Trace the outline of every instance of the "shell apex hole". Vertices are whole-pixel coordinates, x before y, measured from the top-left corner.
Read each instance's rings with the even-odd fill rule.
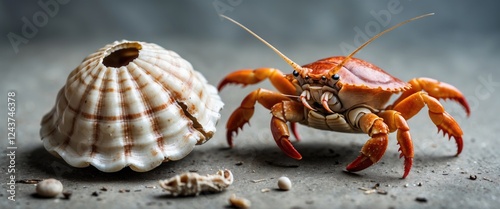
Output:
[[[109,52],[107,56],[105,56],[103,60],[103,64],[107,67],[113,67],[118,68],[124,66],[126,66],[135,59],[139,56],[139,52],[142,48],[143,47],[139,44],[135,43],[128,43],[126,44],[118,45],[109,50]]]

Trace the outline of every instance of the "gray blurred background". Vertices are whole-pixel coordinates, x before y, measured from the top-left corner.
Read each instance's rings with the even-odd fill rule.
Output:
[[[123,208],[133,206],[192,208],[221,208],[227,206],[227,199],[231,193],[241,194],[252,200],[256,208],[278,207],[283,208],[412,208],[496,208],[500,203],[500,169],[498,137],[500,126],[497,116],[499,97],[500,14],[498,1],[369,0],[338,1],[256,0],[111,1],[40,0],[36,1],[0,1],[0,86],[3,95],[12,90],[17,92],[17,107],[18,179],[56,177],[74,194],[70,201],[41,200],[32,197],[32,185],[18,185],[18,201],[14,203],[4,201],[7,195],[4,190],[0,191],[2,208],[49,208],[60,207],[87,208],[105,205],[109,208]],[[346,55],[366,37],[412,17],[432,12],[436,15],[405,25],[381,37],[356,55],[381,67],[391,74],[405,81],[415,77],[430,77],[453,84],[463,92],[471,105],[472,113],[468,119],[459,106],[449,102],[443,104],[464,129],[464,152],[458,157],[452,157],[456,150],[454,142],[443,139],[429,119],[425,109],[409,122],[415,145],[415,165],[407,179],[401,181],[402,161],[398,159],[398,148],[393,135],[386,155],[381,162],[357,174],[342,172],[346,165],[356,157],[367,136],[332,133],[299,126],[304,140],[296,145],[305,158],[300,161],[290,160],[280,152],[270,135],[268,111],[258,105],[250,126],[237,136],[235,149],[226,149],[225,124],[230,114],[239,104],[244,95],[257,87],[242,88],[231,86],[220,93],[225,104],[215,137],[181,161],[167,163],[148,173],[136,173],[126,169],[118,173],[104,174],[92,168],[74,169],[45,152],[38,136],[40,118],[53,106],[57,91],[64,85],[66,76],[89,54],[111,42],[124,39],[152,42],[177,52],[216,85],[225,74],[241,68],[276,67],[287,73],[292,70],[277,55],[242,29],[218,16],[222,14],[232,17],[257,33],[300,65],[333,55]],[[188,170],[195,170],[201,173],[213,173],[220,168],[231,168],[237,179],[228,192],[194,198],[167,198],[161,195],[161,189],[144,189],[157,181]],[[282,175],[290,176],[295,185],[293,191],[261,193],[262,188],[275,188],[275,180]],[[366,195],[358,188],[372,188],[377,182],[389,195]],[[142,192],[123,194],[117,190],[126,188]],[[0,115],[6,115],[6,102],[1,102]],[[8,142],[1,141],[0,146],[3,156]],[[6,179],[6,166],[2,165],[2,179]],[[267,81],[258,86],[273,89]],[[0,118],[0,127],[6,127],[6,120]],[[93,191],[101,191],[99,198],[91,195]],[[429,202],[414,201],[418,197],[426,198]],[[478,175],[477,181],[469,180],[470,175]],[[6,136],[5,128],[0,128],[0,136]],[[251,183],[256,179],[266,179],[261,183]],[[101,192],[103,186],[110,188],[109,192]],[[6,180],[1,180],[0,184],[4,189]],[[278,165],[298,165],[291,168]]]
[[[320,58],[335,55],[344,55],[364,39],[354,40],[360,31],[368,36],[375,31],[379,31],[397,23],[422,14],[433,12],[436,15],[412,23],[387,34],[360,52],[357,56],[368,60],[375,55],[385,61],[376,63],[382,67],[387,63],[399,61],[392,59],[403,52],[420,56],[404,62],[421,62],[423,57],[430,64],[450,58],[450,52],[466,49],[465,56],[460,59],[467,59],[478,67],[478,63],[485,64],[483,54],[489,55],[498,54],[500,33],[498,3],[492,0],[479,2],[469,1],[394,0],[376,1],[287,1],[283,0],[271,1],[227,0],[199,1],[190,0],[180,1],[102,1],[41,0],[25,2],[0,1],[0,21],[1,25],[0,54],[7,60],[1,70],[11,79],[18,79],[16,72],[27,70],[23,63],[29,61],[49,63],[55,60],[70,59],[69,53],[81,59],[92,52],[110,42],[123,39],[153,42],[175,51],[190,59],[200,59],[201,64],[218,63],[241,59],[238,53],[248,48],[258,47],[259,52],[270,56],[274,53],[238,27],[220,18],[217,14],[222,14],[232,17],[253,30],[299,63],[304,64]],[[208,57],[212,52],[222,50],[219,46],[234,46],[235,52],[220,51],[220,57]],[[242,67],[267,66],[269,62],[263,60],[258,63],[242,63]],[[449,67],[455,71],[475,71],[483,68],[474,69],[459,68],[451,63]],[[23,28],[32,23],[37,31],[24,34]],[[372,14],[390,14],[389,19],[382,15],[383,23]],[[68,67],[72,68],[78,64],[79,60],[68,60]],[[278,60],[277,56],[269,57],[270,60]],[[417,71],[426,69],[412,69],[409,73]],[[287,67],[283,63],[279,63],[278,67]],[[234,69],[209,69],[229,71]],[[318,52],[323,49],[329,53]],[[42,5],[48,5],[48,11]],[[486,68],[496,67],[490,65]]]
[[[435,16],[404,27],[377,42],[384,46],[386,40],[400,46],[406,42],[411,49],[410,43],[418,37],[425,37],[426,41],[418,44],[432,47],[427,50],[444,50],[445,46],[462,45],[479,46],[486,42],[492,43],[500,34],[498,4],[494,0],[477,2],[469,1],[443,1],[437,2],[425,0],[361,1],[287,1],[283,0],[271,1],[225,0],[203,1],[188,0],[184,1],[79,1],[65,0],[58,4],[59,8],[49,7],[51,11],[55,11],[46,18],[38,13],[43,10],[40,2],[57,2],[57,0],[25,2],[0,1],[1,47],[8,51],[12,46],[6,35],[11,32],[22,36],[23,17],[33,23],[33,18],[37,17],[40,22],[44,23],[33,37],[27,38],[29,42],[20,46],[19,53],[31,50],[30,46],[38,44],[50,44],[53,48],[63,47],[67,44],[78,43],[100,46],[111,41],[122,39],[153,41],[177,37],[207,40],[220,43],[235,42],[247,42],[253,39],[240,29],[229,23],[221,21],[217,14],[225,14],[243,23],[276,45],[292,45],[308,42],[326,45],[332,48],[332,54],[339,54],[338,44],[342,42],[351,42],[355,34],[354,27],[364,28],[366,24],[375,19],[370,12],[388,11],[388,5],[398,5],[396,14],[391,14],[389,25],[426,13],[435,12]],[[443,43],[443,48],[433,44],[438,41]]]
[[[391,25],[418,15],[431,12],[437,13],[435,17],[405,27],[388,39],[399,37],[407,37],[405,42],[413,40],[412,36],[424,35],[430,42],[438,38],[445,38],[450,45],[476,41],[478,36],[483,41],[491,41],[500,34],[498,4],[492,0],[479,2],[467,1],[442,1],[436,2],[428,0],[366,1],[361,0],[347,1],[311,1],[285,0],[265,1],[231,0],[197,1],[193,0],[177,1],[80,1],[64,0],[55,13],[30,41],[30,45],[45,42],[57,46],[74,42],[99,43],[125,38],[130,39],[152,41],[159,38],[178,37],[188,37],[194,39],[205,39],[218,42],[237,41],[246,41],[248,38],[242,30],[227,23],[223,23],[217,15],[222,13],[240,21],[253,29],[274,43],[291,44],[310,41],[331,45],[334,51],[337,43],[348,40],[354,35],[353,27],[358,26],[362,28],[365,23],[374,19],[370,13],[388,9],[388,4],[393,3],[398,10],[397,14],[392,14]],[[22,2],[2,1],[0,5],[0,18],[2,39],[1,43],[6,47],[10,45],[4,36],[10,32],[21,34],[22,18],[25,17],[31,21],[42,8],[38,2],[53,2],[52,1],[26,1]],[[29,45],[22,47],[24,51],[29,51]]]

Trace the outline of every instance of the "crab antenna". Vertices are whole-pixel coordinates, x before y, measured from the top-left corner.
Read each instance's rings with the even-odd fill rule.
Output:
[[[434,13],[430,13],[422,15],[406,20],[395,25],[390,28],[383,31],[374,36],[360,46],[355,50],[348,55],[344,60],[331,71],[330,72],[332,75],[336,73],[348,60],[363,48],[369,44],[373,41],[381,36],[386,33],[405,24],[413,21],[419,19],[429,16],[434,15]]]
[[[232,22],[245,30],[258,39],[273,50],[274,51],[284,60],[297,71],[300,73],[303,71],[301,66],[292,61],[291,59],[286,56],[277,49],[262,38],[246,27],[240,23],[224,15],[219,15],[222,17]]]

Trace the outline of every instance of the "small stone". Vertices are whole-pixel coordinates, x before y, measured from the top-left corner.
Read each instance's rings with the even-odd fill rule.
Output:
[[[423,197],[416,197],[416,199],[414,199],[418,202],[420,202],[424,203],[428,201],[427,198]]]
[[[261,189],[262,194],[263,193],[272,191],[268,188],[263,188],[265,189]]]
[[[44,197],[52,198],[55,197],[61,193],[62,193],[63,189],[63,186],[61,182],[55,179],[51,179],[46,179],[38,183],[36,187],[36,192],[39,196]]]
[[[265,179],[258,179],[256,180],[251,180],[252,183],[257,183],[262,182],[267,180]]]
[[[482,177],[484,178],[482,179],[490,182],[493,182],[493,180],[486,177]]]
[[[232,194],[229,199],[231,206],[233,206],[237,208],[250,208],[251,204],[250,200],[241,197],[237,197],[235,194]]]
[[[292,188],[292,183],[288,177],[283,176],[278,179],[278,186],[280,190],[288,191],[289,190]]]
[[[378,189],[377,190],[376,189],[377,193],[382,195],[386,195],[389,193],[387,191]]]
[[[471,180],[476,180],[477,179],[477,175],[470,175],[469,178]]]
[[[16,183],[31,184],[36,184],[42,181],[43,180],[37,179],[26,179],[24,180],[20,180],[16,181]]]

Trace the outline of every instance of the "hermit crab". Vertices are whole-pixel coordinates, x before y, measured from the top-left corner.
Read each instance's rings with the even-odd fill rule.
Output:
[[[288,123],[294,136],[299,140],[296,127],[296,123],[319,129],[351,133],[366,133],[370,138],[361,149],[361,153],[354,161],[347,165],[347,171],[354,172],[362,170],[379,161],[385,152],[388,145],[388,134],[397,131],[397,139],[401,152],[400,157],[404,157],[404,171],[403,178],[407,177],[412,167],[414,154],[412,140],[407,121],[415,115],[426,105],[429,109],[428,113],[430,118],[440,131],[454,138],[458,147],[456,155],[460,154],[463,148],[462,131],[460,127],[451,115],[445,111],[438,99],[448,99],[458,102],[470,115],[470,108],[462,93],[452,85],[429,78],[415,78],[406,83],[394,77],[375,65],[352,56],[358,51],[383,34],[411,21],[431,15],[432,13],[413,18],[398,24],[376,35],[347,56],[337,56],[325,58],[312,63],[301,66],[294,62],[246,27],[228,17],[222,16],[243,28],[272,49],[288,63],[295,70],[290,74],[283,74],[280,70],[272,68],[245,69],[234,72],[224,77],[218,86],[219,91],[229,84],[240,84],[244,86],[257,83],[268,79],[279,92],[259,88],[246,96],[239,107],[232,113],[227,122],[227,141],[229,145],[233,146],[233,137],[251,118],[254,112],[254,106],[258,102],[266,108],[271,110],[272,116],[270,124],[273,137],[280,149],[290,157],[300,160],[302,157],[289,140],[290,134]],[[387,105],[391,95],[402,93],[392,104]]]

